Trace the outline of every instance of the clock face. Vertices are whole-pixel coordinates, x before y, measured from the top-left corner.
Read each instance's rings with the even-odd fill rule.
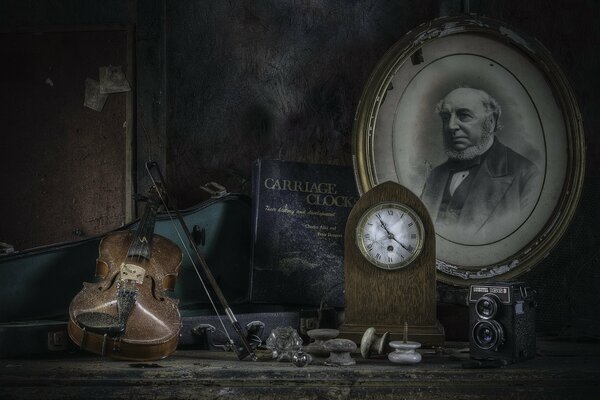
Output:
[[[380,268],[390,270],[401,268],[410,264],[419,254],[422,248],[424,231],[422,221],[413,210],[402,204],[389,202],[376,205],[367,210],[359,220],[356,230],[356,243],[361,252],[370,263]]]

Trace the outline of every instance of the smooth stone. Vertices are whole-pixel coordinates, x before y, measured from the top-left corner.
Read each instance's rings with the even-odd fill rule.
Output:
[[[329,358],[325,362],[326,365],[341,366],[346,366],[355,365],[356,361],[351,357],[350,353],[356,350],[357,346],[353,341],[346,339],[330,339],[325,342],[324,346],[330,353]]]
[[[380,338],[376,333],[375,328],[371,327],[365,331],[361,340],[360,349],[362,357],[366,359],[370,357],[374,351],[377,355],[382,355],[386,350],[389,343],[389,332],[385,332]]]
[[[416,364],[420,362],[422,358],[421,354],[415,351],[417,349],[421,347],[421,343],[417,342],[409,341],[405,342],[401,341],[393,341],[389,343],[389,346],[395,349],[394,351],[388,354],[388,359],[392,362],[398,364]]]
[[[304,346],[304,351],[314,356],[319,357],[328,357],[330,353],[324,346],[324,342],[327,340],[336,338],[339,334],[339,331],[335,329],[315,329],[307,331],[307,335],[315,341]]]
[[[311,339],[324,341],[327,340],[336,338],[339,334],[339,330],[335,329],[332,329],[323,328],[319,329],[314,329],[307,331],[307,334]]]

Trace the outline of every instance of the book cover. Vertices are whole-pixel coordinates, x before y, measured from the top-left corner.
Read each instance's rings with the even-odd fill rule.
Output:
[[[254,166],[253,175],[253,232],[252,301],[263,303],[309,305],[319,306],[322,301],[330,306],[340,307],[344,305],[344,266],[343,262],[344,248],[344,233],[347,217],[358,197],[352,167],[273,160],[257,160]]]

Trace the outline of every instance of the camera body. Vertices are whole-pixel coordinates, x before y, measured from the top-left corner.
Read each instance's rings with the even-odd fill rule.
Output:
[[[525,282],[494,282],[470,285],[469,294],[469,318],[470,324],[469,335],[471,359],[497,362],[505,365],[533,358],[536,350],[535,323],[535,292]]]

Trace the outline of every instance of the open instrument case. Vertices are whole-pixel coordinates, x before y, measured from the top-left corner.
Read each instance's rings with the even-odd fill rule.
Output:
[[[0,356],[28,355],[67,349],[70,345],[66,329],[69,305],[74,296],[81,290],[83,282],[93,282],[99,245],[104,235],[77,241],[45,246],[0,257]],[[180,212],[198,247],[225,297],[236,313],[247,312],[238,316],[242,325],[262,315],[272,322],[266,322],[265,333],[270,332],[269,325],[276,324],[298,325],[298,312],[282,312],[281,307],[271,306],[265,314],[256,314],[256,309],[250,305],[251,266],[251,202],[249,196],[237,194],[226,194],[217,198],[212,198],[194,207]],[[182,327],[179,345],[203,344],[206,340],[197,329],[198,325],[207,324],[217,327],[218,322],[200,281],[186,252],[191,252],[190,248],[184,248],[181,242],[188,243],[176,218],[163,213],[156,217],[155,233],[169,239],[181,248],[183,256],[173,296],[179,299],[179,306],[182,317]],[[121,228],[134,230],[138,226],[136,222]]]

